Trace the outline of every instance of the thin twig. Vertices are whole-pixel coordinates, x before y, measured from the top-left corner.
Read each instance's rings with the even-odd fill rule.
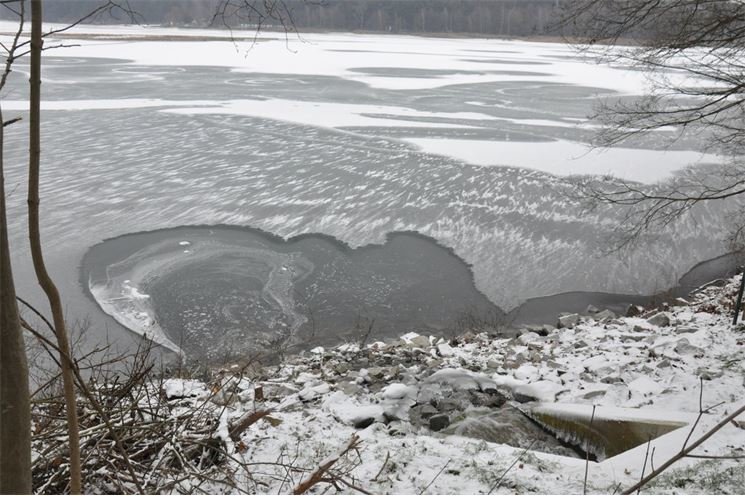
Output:
[[[502,481],[509,472],[532,447],[536,443],[537,439],[534,439],[527,448],[524,449],[520,454],[513,462],[501,475],[493,485],[487,494],[490,494],[499,487]]]
[[[421,490],[419,494],[422,495],[435,481],[441,474],[449,464],[452,460],[448,459],[444,466],[440,469],[431,481]]]
[[[586,458],[584,478],[583,485],[583,495],[587,494],[587,483],[589,471],[589,458],[590,454],[589,445],[589,440],[586,449]],[[596,405],[593,405],[593,407],[589,427],[591,430],[593,425],[596,409]]]

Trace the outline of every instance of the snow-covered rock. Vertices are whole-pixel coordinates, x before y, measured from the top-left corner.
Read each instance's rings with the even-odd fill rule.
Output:
[[[558,393],[565,389],[560,385],[550,381],[543,380],[528,384],[518,386],[514,389],[513,394],[514,399],[519,402],[522,403],[534,401],[549,402],[554,402]]]
[[[658,312],[652,316],[647,319],[647,322],[652,325],[659,327],[665,327],[670,325],[670,319],[669,315],[665,312]]]

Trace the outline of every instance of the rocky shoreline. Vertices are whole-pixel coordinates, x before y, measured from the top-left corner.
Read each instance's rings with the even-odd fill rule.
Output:
[[[509,492],[576,493],[582,489],[580,448],[586,448],[600,461],[592,464],[589,488],[597,492],[612,492],[612,487],[636,482],[642,463],[634,449],[603,461],[606,453],[581,440],[565,443],[527,417],[532,407],[544,405],[581,405],[597,407],[599,415],[622,408],[641,412],[658,410],[695,415],[699,408],[699,394],[706,404],[723,404],[705,416],[702,426],[743,399],[745,348],[743,326],[731,326],[731,311],[739,277],[699,290],[690,300],[654,309],[629,308],[630,316],[620,317],[606,310],[589,307],[586,315],[563,314],[555,326],[528,326],[505,337],[496,332],[470,332],[449,340],[409,333],[394,341],[363,345],[348,343],[329,349],[319,347],[269,368],[236,365],[221,371],[217,389],[201,382],[170,379],[164,388],[171,401],[208,397],[223,409],[220,421],[226,428],[250,411],[268,411],[272,422],[257,421],[235,442],[226,436],[227,450],[239,450],[244,460],[266,460],[280,456],[291,446],[301,446],[308,464],[316,455],[328,454],[354,434],[362,438],[364,447],[355,473],[373,493],[419,493],[426,485],[426,493],[486,493],[501,467],[522,452],[528,453],[519,470],[507,476],[500,490]],[[707,454],[745,452],[745,432],[741,424],[708,445]],[[729,486],[711,486],[703,479],[692,478],[684,487],[720,492]],[[677,433],[660,436],[658,450],[662,457]],[[723,460],[714,469],[722,471],[737,460]],[[395,468],[380,468],[396,452]],[[683,471],[703,461],[692,460],[680,463]],[[427,485],[440,467],[447,462],[448,469]],[[667,493],[671,487],[664,484],[657,489]]]

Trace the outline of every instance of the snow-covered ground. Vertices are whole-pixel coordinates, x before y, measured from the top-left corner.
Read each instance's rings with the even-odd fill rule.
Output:
[[[588,415],[595,405],[597,419],[654,419],[664,422],[677,421],[687,425],[616,456],[589,463],[588,493],[614,493],[637,482],[645,464],[647,474],[680,450],[690,434],[689,445],[745,401],[745,327],[731,325],[731,309],[740,281],[736,278],[723,287],[703,289],[690,304],[649,311],[637,317],[616,317],[605,312],[566,319],[567,329],[536,328],[511,339],[495,339],[486,334],[469,333],[447,341],[410,334],[393,343],[346,344],[331,350],[317,349],[248,378],[221,379],[224,388],[212,399],[224,407],[218,432],[237,462],[253,463],[253,479],[239,480],[247,491],[289,492],[303,477],[285,470],[287,464],[312,468],[344,447],[354,433],[362,439],[361,448],[337,465],[345,480],[372,493],[423,494],[546,493],[582,493],[585,470],[584,458],[559,455],[561,448],[524,450],[535,443],[515,435],[507,413],[511,404],[524,410],[541,409],[574,416]],[[745,477],[741,458],[745,452],[745,417],[741,416],[693,452],[706,457],[734,455],[735,459],[684,458],[644,489],[645,493],[744,493]],[[193,381],[170,380],[164,392],[175,401],[203,401],[220,388]],[[234,443],[227,434],[228,426],[246,412],[271,408],[271,418],[255,423]],[[477,424],[491,414],[490,429],[466,428]],[[690,433],[701,407],[709,410]],[[511,446],[494,441],[500,436],[516,441]],[[498,407],[495,402],[502,395],[509,400],[506,407]],[[321,483],[314,492],[334,489]],[[253,393],[261,385],[261,398]],[[356,492],[343,484],[343,492]]]

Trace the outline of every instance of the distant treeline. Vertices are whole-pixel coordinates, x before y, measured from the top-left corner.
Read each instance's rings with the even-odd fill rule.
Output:
[[[551,35],[558,10],[558,0],[285,0],[281,2],[267,2],[276,6],[276,11],[300,30],[331,30],[406,33],[460,33],[513,36]],[[129,4],[141,17],[141,22],[152,24],[204,27],[210,24],[222,0],[129,0]],[[45,21],[72,23],[103,2],[100,0],[54,0],[45,2]],[[233,26],[249,27],[255,23],[256,17],[229,16],[226,20]],[[121,13],[115,17],[100,16],[94,21],[99,23],[128,22],[128,18]],[[264,27],[283,27],[275,20],[266,20]],[[266,2],[251,2],[261,12]],[[2,18],[11,18],[6,9],[0,9]],[[213,25],[219,27],[224,25],[221,19]]]

